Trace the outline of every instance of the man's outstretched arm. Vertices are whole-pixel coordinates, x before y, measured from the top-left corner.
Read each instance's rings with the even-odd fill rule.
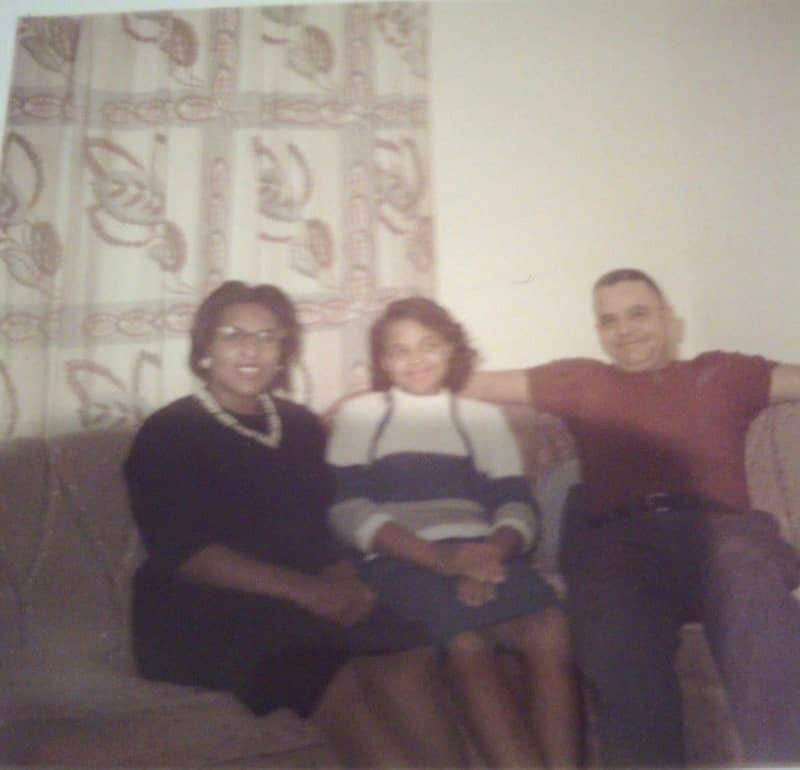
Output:
[[[770,402],[773,403],[788,401],[800,400],[800,365],[778,364],[772,371],[770,387]]]
[[[528,370],[520,369],[518,370],[486,371],[474,372],[467,384],[459,394],[470,398],[496,403],[508,403],[526,404],[530,403],[530,396],[528,388]]]

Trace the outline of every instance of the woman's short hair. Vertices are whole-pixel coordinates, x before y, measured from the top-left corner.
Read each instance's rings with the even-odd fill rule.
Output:
[[[633,268],[621,268],[607,272],[595,281],[593,288],[593,292],[604,287],[610,287],[625,281],[638,281],[644,283],[654,291],[662,302],[666,302],[665,296],[661,289],[655,280],[645,272],[641,270]]]
[[[392,323],[403,320],[412,320],[438,333],[452,347],[452,354],[444,384],[450,390],[457,391],[464,387],[471,373],[477,357],[477,352],[469,343],[467,336],[461,324],[454,320],[447,310],[433,301],[423,297],[416,296],[394,301],[388,305],[382,315],[376,320],[371,329],[370,340],[372,387],[377,390],[388,390],[392,384],[380,365],[384,353],[385,339],[388,328]]]
[[[218,327],[220,317],[227,307],[235,304],[248,303],[260,305],[274,315],[284,334],[281,344],[281,360],[282,368],[269,388],[286,389],[290,388],[289,377],[289,368],[296,360],[300,351],[300,327],[293,303],[281,289],[269,284],[250,285],[234,279],[223,283],[206,297],[196,311],[190,332],[191,340],[189,363],[191,370],[202,379],[207,378],[207,369],[200,366],[200,361],[208,354],[208,350]]]

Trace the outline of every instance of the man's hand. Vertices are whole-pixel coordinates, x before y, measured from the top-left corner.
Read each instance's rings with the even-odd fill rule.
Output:
[[[462,603],[468,606],[475,607],[481,606],[493,601],[496,597],[496,585],[492,583],[482,582],[469,577],[460,577],[457,582],[457,594]]]

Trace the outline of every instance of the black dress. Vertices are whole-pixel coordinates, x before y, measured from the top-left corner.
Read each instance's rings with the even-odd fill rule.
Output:
[[[147,678],[232,691],[258,714],[286,705],[305,716],[311,712],[338,668],[353,656],[409,649],[425,642],[417,627],[397,620],[388,610],[378,609],[356,626],[345,628],[315,615],[288,601],[190,582],[178,576],[178,568],[190,556],[211,543],[221,544],[266,562],[312,573],[341,557],[327,531],[325,516],[331,493],[331,478],[324,461],[324,433],[318,419],[308,410],[289,401],[274,399],[283,425],[283,439],[275,450],[220,423],[191,395],[170,404],[148,418],[138,432],[124,468],[133,512],[148,554],[134,578],[133,625],[134,654],[141,674]]]

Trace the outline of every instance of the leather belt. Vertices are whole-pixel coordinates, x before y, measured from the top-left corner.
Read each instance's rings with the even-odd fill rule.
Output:
[[[703,500],[700,496],[689,493],[658,492],[640,496],[605,513],[591,518],[593,523],[598,526],[614,521],[648,513],[660,513],[674,511],[685,511],[689,512],[696,511],[704,507]]]
[[[624,517],[644,513],[652,513],[685,510],[690,511],[700,509],[702,500],[699,496],[687,493],[656,492],[638,497],[626,504],[614,508],[612,513],[619,517]]]

